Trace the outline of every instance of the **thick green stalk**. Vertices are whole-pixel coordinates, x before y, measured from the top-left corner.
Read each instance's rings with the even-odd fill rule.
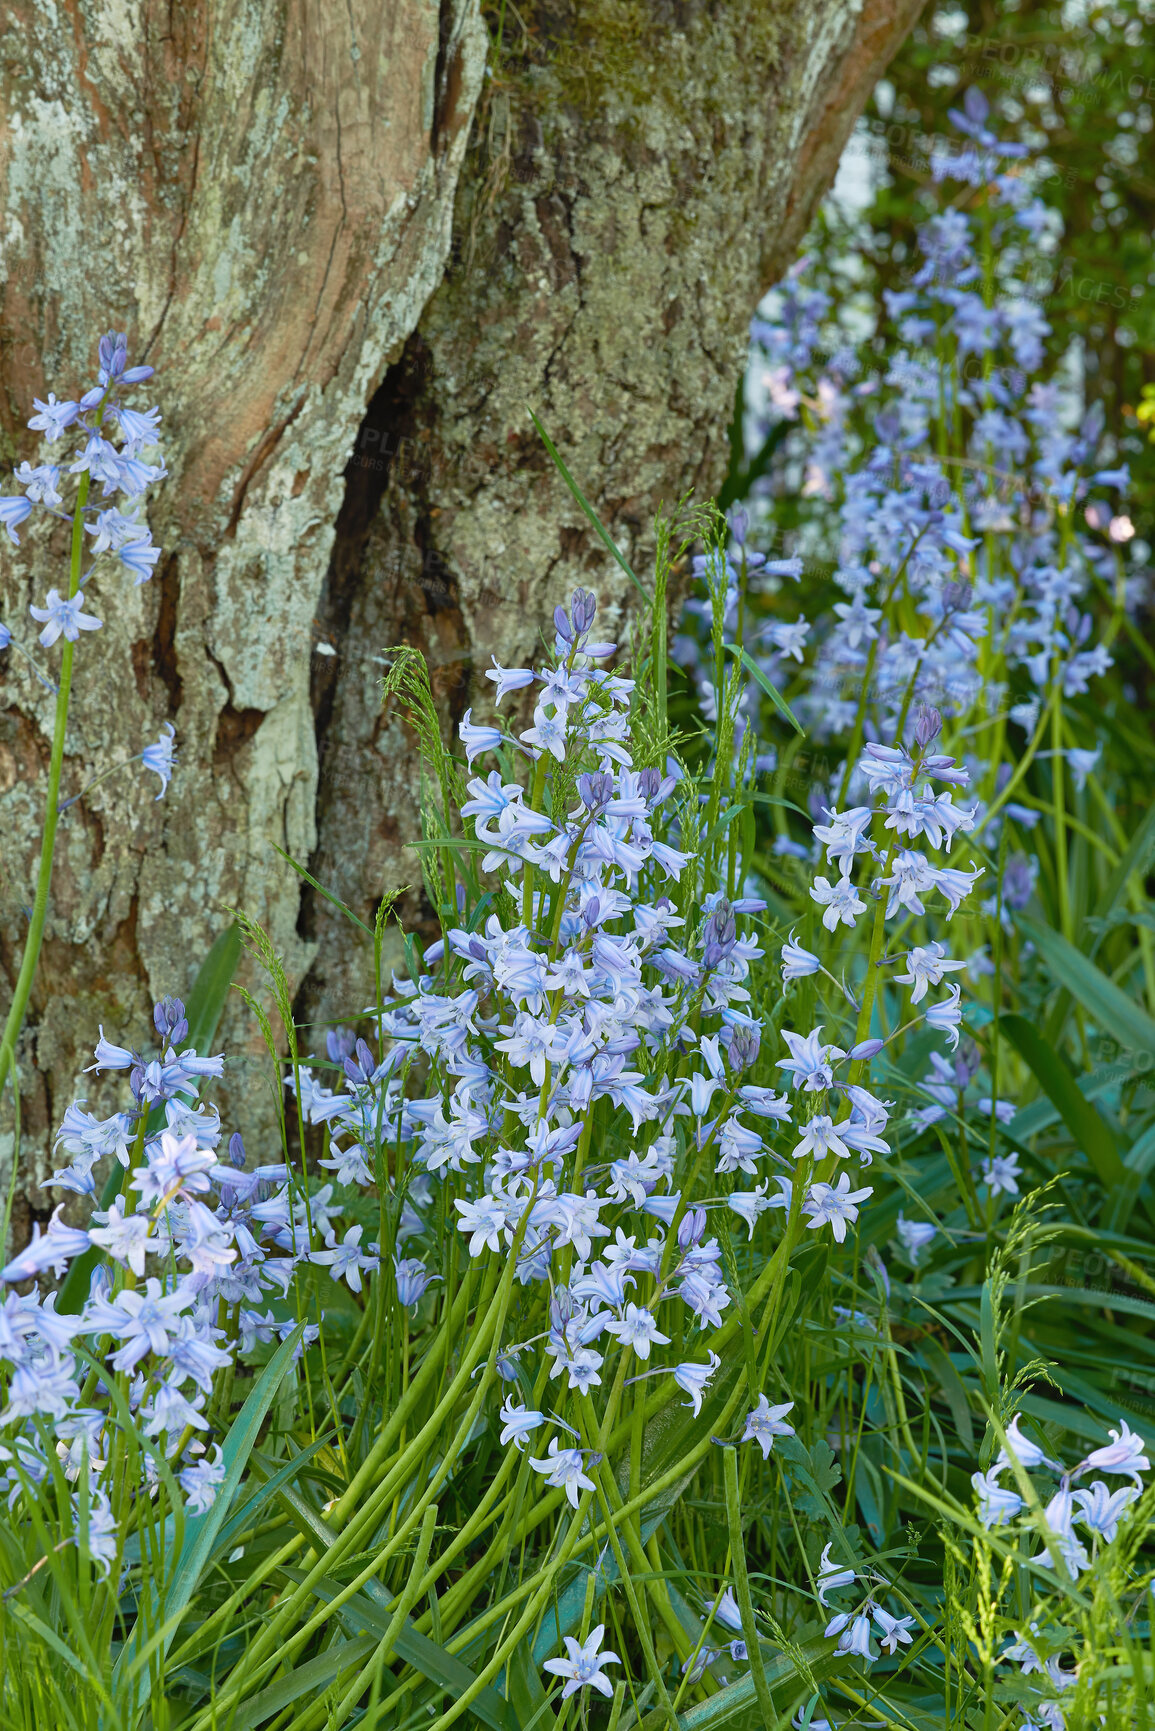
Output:
[[[765,1725],[773,1724],[776,1716],[765,1673],[750,1592],[742,1530],[738,1477],[737,1451],[731,1447],[723,1450],[726,1508],[735,1591],[752,1678],[762,1720]]]

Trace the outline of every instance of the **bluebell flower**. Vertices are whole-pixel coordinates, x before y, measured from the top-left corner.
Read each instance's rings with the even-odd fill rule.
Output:
[[[61,504],[62,498],[57,485],[61,471],[57,465],[33,466],[23,461],[15,470],[15,479],[25,489],[26,497],[35,503],[42,503],[51,508]]]
[[[20,545],[20,539],[15,530],[30,514],[33,508],[32,501],[24,495],[0,496],[0,522],[6,529],[10,539],[16,545]]]
[[[43,647],[50,647],[63,635],[67,642],[77,642],[81,631],[93,631],[101,628],[102,623],[97,617],[83,613],[84,592],[79,589],[73,598],[62,597],[56,587],[48,590],[45,607],[30,606],[30,612],[34,620],[45,625],[38,638]]]
[[[410,1308],[418,1303],[431,1281],[442,1278],[429,1271],[421,1260],[416,1258],[394,1258],[395,1278],[399,1302],[406,1308]]]
[[[162,725],[161,736],[157,742],[145,748],[141,754],[141,761],[144,767],[157,774],[161,781],[161,788],[155,799],[160,800],[166,792],[172,776],[176,753],[174,744],[175,728],[170,721]]]
[[[58,402],[54,393],[50,392],[46,403],[34,397],[34,406],[38,412],[27,423],[32,430],[42,432],[47,443],[56,443],[76,420],[81,411],[79,403],[69,400]]]

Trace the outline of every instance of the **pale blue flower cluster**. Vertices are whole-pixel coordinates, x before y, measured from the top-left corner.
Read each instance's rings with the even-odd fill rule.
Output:
[[[23,460],[13,471],[21,492],[0,496],[0,520],[13,544],[20,545],[18,530],[37,508],[72,524],[79,510],[85,533],[93,539],[85,552],[92,561],[68,594],[49,586],[43,605],[30,605],[31,618],[42,627],[37,639],[43,648],[80,642],[81,634],[99,631],[103,620],[85,609],[86,592],[101,555],[110,554],[139,586],[151,578],[161,553],[142,514],[144,495],[168,473],[159,446],[160,408],[138,411],[122,402],[123,389],[153,377],[152,366],[128,366],[126,335],[111,331],[99,340],[97,382],[77,399],[59,401],[51,391],[46,402],[36,398],[29,428],[42,434],[52,459],[35,465]],[[170,783],[175,756],[173,725],[167,722],[159,740],[129,761],[139,761],[161,777],[160,799]],[[5,624],[0,624],[0,652],[14,646],[49,690],[57,689]],[[120,496],[122,505],[89,503],[87,494],[98,482],[101,502]],[[69,504],[63,490],[81,484],[86,496]],[[59,454],[53,449],[72,434],[76,442],[72,451]]]

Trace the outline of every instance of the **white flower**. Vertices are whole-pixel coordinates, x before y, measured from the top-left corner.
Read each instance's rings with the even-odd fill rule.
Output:
[[[792,1157],[799,1159],[807,1155],[821,1159],[832,1152],[837,1158],[847,1158],[850,1151],[838,1132],[842,1126],[836,1130],[829,1115],[820,1113],[809,1119],[803,1128],[800,1139],[792,1151]]]
[[[820,970],[821,964],[818,957],[798,944],[795,939],[795,935],[792,931],[790,937],[781,950],[782,976],[783,984],[810,975]]]
[[[833,887],[825,877],[820,876],[815,879],[810,891],[811,898],[823,908],[822,923],[827,930],[834,931],[840,922],[853,929],[858,916],[866,912],[866,904],[861,900],[855,887],[847,877],[840,877]]]
[[[1011,1463],[1012,1456],[1024,1468],[1030,1470],[1042,1464],[1061,1471],[1060,1464],[1049,1460],[1042,1448],[1020,1433],[1021,1415],[1015,1414],[1005,1428],[1007,1448],[1001,1446],[992,1471],[998,1472]]]
[[[847,1224],[856,1222],[858,1215],[857,1204],[869,1198],[873,1193],[872,1186],[851,1192],[849,1176],[842,1172],[835,1187],[821,1181],[811,1186],[803,1203],[803,1209],[810,1217],[808,1223],[809,1229],[818,1229],[828,1223],[831,1227],[836,1241],[841,1243],[845,1240]]]
[[[567,1680],[561,1694],[563,1700],[586,1686],[592,1686],[608,1697],[613,1696],[613,1685],[602,1669],[606,1663],[621,1663],[618,1655],[610,1650],[600,1651],[605,1625],[598,1625],[590,1633],[585,1643],[580,1643],[572,1636],[564,1636],[567,1658],[555,1658],[544,1661],[543,1670]]]
[[[95,617],[81,612],[85,594],[79,589],[73,598],[63,598],[54,586],[48,590],[45,607],[29,606],[33,618],[45,626],[38,639],[44,647],[50,647],[62,634],[68,642],[76,642],[81,631],[91,631],[101,628],[102,622]]]
[[[362,1287],[361,1271],[375,1271],[379,1264],[379,1255],[373,1253],[373,1246],[367,1253],[361,1250],[360,1241],[365,1227],[358,1224],[348,1229],[342,1242],[338,1243],[332,1230],[326,1236],[327,1249],[311,1252],[309,1259],[317,1265],[329,1265],[331,1278],[335,1281],[345,1279],[353,1292],[360,1292]]]
[[[896,1652],[900,1644],[911,1644],[912,1638],[908,1631],[914,1624],[915,1620],[913,1616],[895,1617],[879,1606],[874,1606],[872,1612],[873,1619],[877,1627],[883,1631],[882,1649],[890,1653]]]
[[[920,1250],[934,1240],[937,1233],[937,1227],[933,1222],[919,1221],[907,1221],[900,1211],[897,1222],[897,1234],[912,1263],[917,1263]]]
[[[1089,1488],[1076,1490],[1073,1497],[1083,1510],[1078,1519],[1107,1543],[1114,1541],[1119,1521],[1131,1503],[1138,1499],[1140,1492],[1134,1485],[1123,1486],[1112,1493],[1104,1480],[1095,1480]]]
[[[993,1466],[985,1475],[977,1472],[971,1475],[971,1482],[979,1501],[979,1519],[984,1526],[988,1527],[1001,1525],[1018,1515],[1024,1504],[1016,1492],[1002,1486],[998,1479],[999,1468]]]
[[[963,969],[966,965],[965,961],[948,958],[941,943],[933,942],[927,946],[915,946],[907,955],[907,973],[893,975],[895,984],[912,984],[911,1003],[916,1004],[924,997],[929,985],[939,985],[945,972]]]
[[[955,984],[949,987],[950,996],[945,1000],[930,1006],[925,1013],[926,1024],[937,1031],[946,1033],[950,1042],[951,1050],[957,1049],[959,1041],[959,1026],[961,1021],[960,986]]]
[[[775,1438],[795,1434],[793,1427],[783,1422],[785,1415],[793,1409],[794,1401],[771,1407],[764,1393],[759,1395],[757,1406],[748,1413],[741,1441],[754,1440],[761,1446],[764,1459],[768,1458]]]
[[[830,1560],[831,1543],[826,1543],[821,1556],[817,1584],[817,1592],[820,1603],[825,1607],[828,1603],[826,1595],[852,1583],[858,1578],[856,1572],[845,1568],[841,1569]]]
[[[594,1482],[583,1472],[583,1451],[577,1448],[560,1449],[556,1437],[550,1441],[547,1458],[530,1458],[529,1465],[544,1476],[548,1484],[555,1488],[564,1488],[568,1500],[574,1508],[578,1507],[579,1491],[595,1489]]]
[[[1081,1465],[1091,1468],[1124,1474],[1133,1478],[1136,1485],[1141,1485],[1140,1470],[1150,1470],[1150,1462],[1143,1451],[1145,1446],[1141,1437],[1131,1431],[1125,1420],[1121,1420],[1121,1431],[1110,1430],[1109,1435],[1114,1439],[1112,1443],[1092,1451]]]
[[[699,1414],[705,1389],[721,1362],[720,1356],[710,1350],[708,1354],[708,1365],[702,1365],[692,1362],[682,1363],[674,1368],[673,1377],[678,1386],[691,1396],[691,1402],[683,1404],[688,1406],[692,1404],[694,1416]]]
[[[632,1346],[638,1358],[648,1360],[652,1343],[669,1344],[669,1337],[659,1331],[654,1317],[649,1310],[628,1302],[622,1319],[611,1319],[606,1322],[607,1331],[617,1336],[624,1346]]]
[[[518,1405],[508,1396],[499,1413],[503,1428],[500,1433],[500,1442],[504,1445],[512,1441],[519,1451],[524,1449],[527,1436],[547,1421],[543,1413],[530,1410],[523,1404]]]
[[[1020,1175],[1018,1156],[1013,1153],[1009,1155],[986,1157],[981,1162],[982,1181],[990,1190],[993,1195],[1004,1193],[1016,1196],[1019,1192],[1017,1180]]]

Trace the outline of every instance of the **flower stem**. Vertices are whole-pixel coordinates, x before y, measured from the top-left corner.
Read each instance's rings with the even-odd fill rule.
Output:
[[[22,1027],[38,963],[46,920],[59,812],[58,804],[69,704],[75,643],[64,641],[59,682],[56,699],[54,735],[49,770],[48,791],[36,890],[22,961],[0,1045],[0,1088],[2,1092],[10,1069],[14,1069],[16,1044]],[[84,509],[91,479],[88,471],[81,475],[72,523],[69,599],[74,598],[79,588],[83,547]]]

